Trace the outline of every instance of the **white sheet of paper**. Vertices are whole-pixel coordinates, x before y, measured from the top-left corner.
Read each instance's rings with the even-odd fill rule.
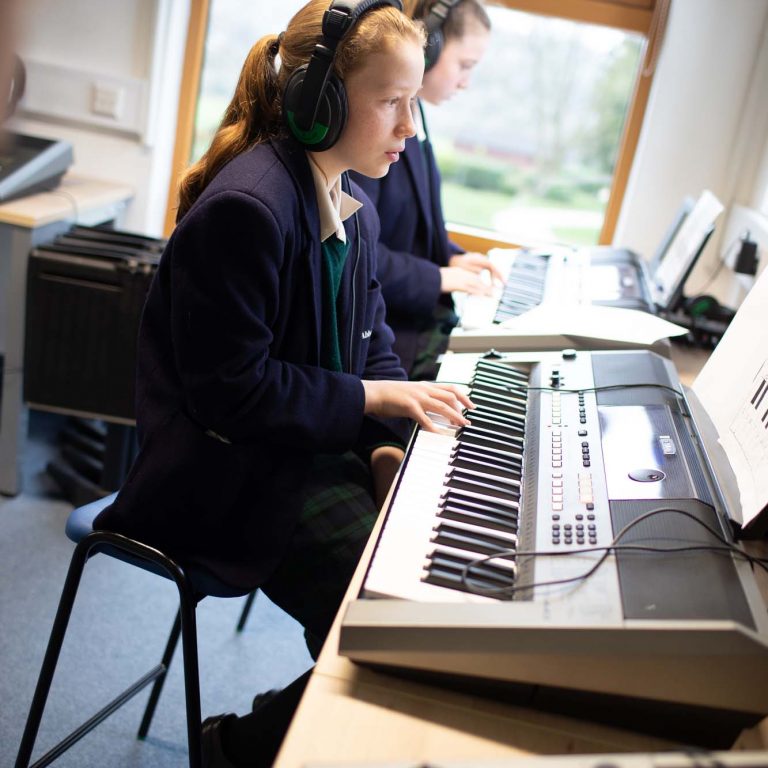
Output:
[[[704,190],[678,231],[652,278],[657,292],[657,300],[662,306],[666,306],[670,293],[676,285],[699,249],[702,242],[724,208],[721,202],[708,190]]]
[[[613,340],[641,345],[650,345],[661,339],[686,333],[687,329],[651,314],[631,309],[585,304],[560,304],[545,302],[532,310],[503,322],[500,327],[522,334],[531,335],[561,335]]]
[[[737,480],[742,508],[742,521],[745,526],[768,505],[768,269],[762,273],[742,304],[726,332],[691,387],[696,394],[713,422]]]

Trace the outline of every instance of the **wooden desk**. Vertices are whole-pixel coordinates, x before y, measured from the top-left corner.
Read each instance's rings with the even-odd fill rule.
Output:
[[[676,748],[676,744],[646,735],[458,693],[404,680],[354,664],[337,653],[341,608],[276,761],[277,768],[300,768],[307,765],[399,762],[408,766],[442,761],[522,759],[526,755],[557,755],[599,753],[654,752]],[[689,384],[709,356],[704,350],[682,348],[673,356]],[[737,744],[738,749],[768,750],[768,718],[758,726],[743,733]],[[347,601],[358,592],[382,522],[380,518],[350,586]],[[768,603],[768,579],[762,572],[757,579]]]
[[[472,760],[511,760],[529,755],[560,755],[658,752],[673,749],[677,744],[637,733],[470,696],[404,680],[356,665],[337,654],[339,623],[337,618],[277,759],[275,768],[301,768],[306,765],[399,763],[418,766],[430,762]],[[744,731],[734,749],[768,751],[768,718],[754,728]],[[358,591],[365,568],[359,567],[347,598]],[[762,579],[763,593],[768,599],[768,579]],[[366,551],[361,563],[366,564],[371,552]]]
[[[321,654],[275,765],[279,768],[300,768],[308,763],[414,761],[506,758],[529,754],[603,753],[633,751],[656,751],[673,748],[674,744],[658,738],[502,703],[403,680],[356,665],[337,653],[341,609]],[[381,522],[380,518],[350,586],[346,600],[358,593]]]
[[[671,345],[671,358],[677,370],[680,380],[685,387],[690,387],[696,377],[706,363],[710,356],[712,350],[707,350],[700,348],[677,343],[673,341]]]
[[[133,189],[127,185],[67,175],[56,189],[0,204],[0,350],[3,356],[2,377],[0,393],[0,494],[15,495],[21,490],[19,473],[20,457],[27,434],[27,414],[22,402],[27,263],[31,249],[65,231],[72,223],[93,224],[117,218],[133,195]]]

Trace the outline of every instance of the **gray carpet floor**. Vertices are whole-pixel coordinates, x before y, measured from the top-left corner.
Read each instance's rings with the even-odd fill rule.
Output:
[[[55,450],[60,417],[32,413],[23,466],[23,492],[14,498],[0,497],[0,767],[13,765],[73,546],[63,532],[71,504],[60,497],[57,487],[44,470]],[[160,660],[177,605],[175,588],[170,582],[100,554],[87,564],[33,755],[37,758]],[[254,693],[286,685],[311,665],[299,625],[259,593],[243,633],[234,631],[245,599],[205,599],[198,608],[199,655],[203,717],[218,712],[249,712]],[[147,740],[140,741],[135,738],[148,691],[140,694],[84,738],[54,764],[63,768],[117,767],[168,768],[185,765],[187,757],[181,652],[178,648]]]

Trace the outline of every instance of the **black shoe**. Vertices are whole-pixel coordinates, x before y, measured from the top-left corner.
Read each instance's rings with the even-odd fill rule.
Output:
[[[265,692],[257,694],[254,697],[252,705],[252,711],[255,712],[274,698],[280,691],[277,689],[272,689]]]
[[[202,762],[203,768],[237,768],[226,756],[223,749],[221,736],[223,723],[231,719],[236,720],[237,716],[233,714],[222,714],[206,718],[203,722],[201,730]]]

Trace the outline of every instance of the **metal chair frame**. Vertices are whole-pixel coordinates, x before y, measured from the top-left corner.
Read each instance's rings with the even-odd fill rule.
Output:
[[[196,606],[205,595],[195,589],[193,581],[180,565],[160,551],[126,536],[105,531],[95,531],[85,536],[78,542],[71,560],[15,764],[15,768],[28,768],[81,578],[86,563],[94,554],[103,553],[172,580],[178,588],[179,607],[160,663],[154,667],[66,737],[33,764],[32,768],[47,766],[149,684],[153,685],[137,736],[143,740],[147,735],[180,634],[182,638],[188,749],[190,768],[202,768],[201,741],[201,712],[196,619]],[[246,617],[255,593],[251,593],[242,620]],[[232,592],[231,597],[244,594]]]
[[[248,618],[249,614],[258,592],[258,590],[256,589],[249,593],[241,611],[240,617],[236,626],[236,631],[239,632],[243,631]]]

